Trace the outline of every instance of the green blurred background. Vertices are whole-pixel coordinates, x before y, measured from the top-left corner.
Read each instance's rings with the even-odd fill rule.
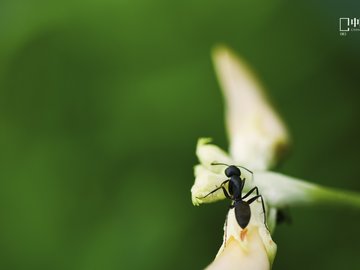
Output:
[[[247,60],[268,90],[272,100],[288,125],[294,141],[292,154],[278,171],[330,186],[359,191],[360,112],[359,99],[360,32],[341,37],[338,30],[339,17],[360,17],[358,1],[249,1],[152,1],[90,0],[42,1],[1,0],[0,5],[0,228],[0,269],[201,269],[213,259],[221,243],[223,224],[229,201],[195,208],[191,203],[190,188],[193,183],[193,165],[197,162],[194,151],[197,137],[212,136],[216,143],[226,149],[227,145],[223,119],[223,103],[210,58],[210,48],[220,41],[228,44]],[[279,246],[274,269],[359,269],[359,211],[340,208],[312,207],[292,210],[293,224],[279,226],[273,238]]]

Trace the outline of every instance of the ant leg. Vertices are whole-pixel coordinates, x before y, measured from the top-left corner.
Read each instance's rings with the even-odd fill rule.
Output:
[[[256,190],[256,194],[259,195],[258,189],[259,188],[255,187],[251,189],[247,194],[242,197],[242,199],[244,199],[253,193],[254,190]]]
[[[256,196],[248,200],[247,202],[249,205],[253,202],[259,198],[261,198],[262,207],[264,216],[264,224],[267,230],[269,231],[269,229],[266,222],[266,214],[264,202],[262,195],[256,195]],[[256,187],[256,191],[257,189],[257,188],[256,186],[253,190],[255,190]]]
[[[224,191],[226,191],[224,187],[223,186],[231,180],[227,180],[223,182],[220,186],[220,187],[217,188],[209,193],[203,197],[197,197],[198,199],[202,199],[207,197],[208,196],[212,194],[218,190],[221,189],[223,189],[224,194],[227,198],[228,195],[227,192]]]
[[[242,191],[245,185],[245,182],[246,178],[241,179],[240,177],[241,181],[241,189]]]
[[[231,201],[232,199],[230,195],[223,185],[221,187],[226,198],[230,199]]]

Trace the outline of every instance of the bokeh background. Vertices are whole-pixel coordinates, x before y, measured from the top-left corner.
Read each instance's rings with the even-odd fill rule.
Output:
[[[272,100],[288,125],[294,142],[291,154],[278,171],[324,185],[359,191],[360,113],[359,69],[360,59],[360,31],[343,37],[339,35],[338,17],[360,17],[358,1],[255,1],[77,0],[48,1],[2,0],[0,6],[0,269],[87,269],[202,269],[213,259],[221,243],[222,229],[228,202],[196,207],[191,205],[190,188],[193,183],[193,167],[197,161],[194,153],[197,137],[213,136],[215,143],[227,149],[227,143],[223,117],[223,103],[210,58],[210,48],[219,42],[225,42],[247,60],[268,90]],[[339,208],[312,207],[292,209],[293,224],[278,226],[274,238],[279,247],[274,269],[356,269],[360,266],[358,229],[360,225],[359,210]]]

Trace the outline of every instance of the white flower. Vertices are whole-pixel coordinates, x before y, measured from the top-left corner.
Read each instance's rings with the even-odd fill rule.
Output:
[[[195,166],[195,183],[191,189],[193,205],[198,205],[217,201],[226,198],[221,189],[207,196],[212,191],[220,186],[226,178],[224,172],[226,165],[211,165],[215,162],[247,167],[253,174],[241,168],[241,176],[246,178],[244,194],[256,185],[265,202],[268,231],[264,222],[264,215],[260,201],[254,201],[251,205],[251,218],[247,227],[243,231],[236,221],[233,209],[229,210],[227,221],[224,227],[224,240],[214,261],[207,269],[270,269],[276,253],[276,245],[269,234],[275,229],[277,209],[293,205],[336,202],[345,204],[354,205],[360,207],[360,198],[358,194],[338,191],[302,181],[282,174],[269,171],[279,161],[289,144],[289,136],[284,124],[268,102],[261,87],[244,63],[232,52],[227,48],[223,46],[214,49],[213,58],[215,66],[224,95],[226,108],[226,121],[229,138],[229,154],[211,143],[211,138],[199,138],[196,151],[200,164]]]

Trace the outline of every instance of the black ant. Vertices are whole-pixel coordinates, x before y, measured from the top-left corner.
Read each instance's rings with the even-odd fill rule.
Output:
[[[250,220],[251,216],[250,204],[259,198],[261,199],[262,207],[264,215],[264,222],[265,226],[269,232],[266,222],[266,218],[265,207],[262,195],[259,195],[258,189],[256,186],[243,196],[242,197],[242,193],[245,183],[245,178],[241,178],[241,172],[239,168],[244,169],[249,172],[253,175],[253,172],[242,166],[229,165],[221,163],[216,163],[214,162],[210,165],[223,165],[227,166],[224,174],[230,179],[224,181],[219,187],[209,193],[205,196],[198,199],[203,199],[217,191],[221,188],[226,198],[232,200],[232,202],[229,209],[235,208],[235,216],[238,223],[241,228],[244,229],[246,228]],[[243,200],[251,195],[255,190],[257,195],[253,197],[246,201]],[[228,189],[224,188],[227,183],[228,185]]]

